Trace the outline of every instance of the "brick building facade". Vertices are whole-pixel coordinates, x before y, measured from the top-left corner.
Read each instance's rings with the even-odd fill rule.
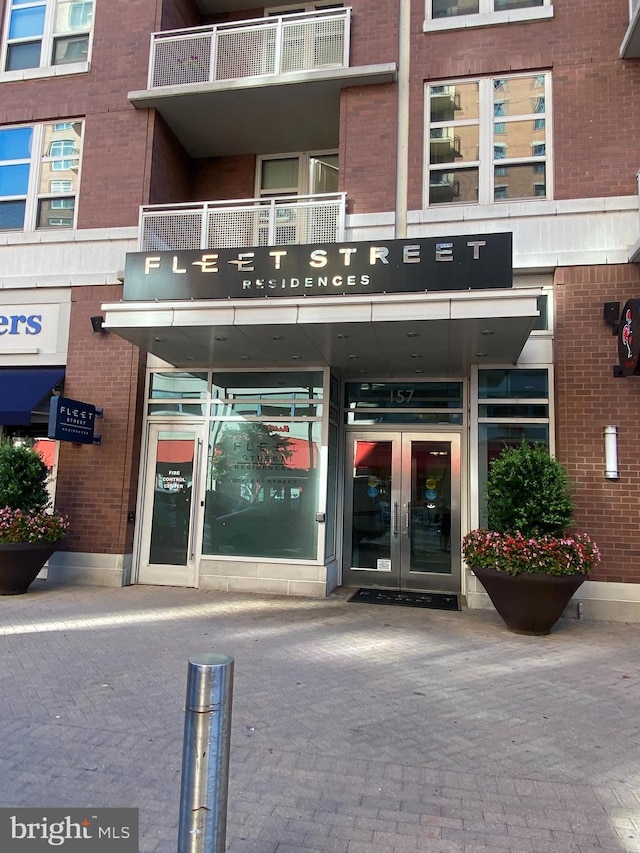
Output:
[[[0,368],[29,380],[46,366],[65,367],[64,384],[49,391],[104,407],[99,446],[59,445],[54,473],[57,508],[71,516],[70,540],[49,564],[50,576],[88,583],[167,583],[289,594],[325,595],[338,584],[454,592],[475,608],[489,603],[460,558],[461,536],[482,521],[486,467],[501,445],[526,438],[543,440],[564,463],[575,486],[576,524],[599,542],[604,561],[579,594],[586,617],[640,620],[639,437],[635,422],[638,378],[617,376],[618,344],[603,305],[640,298],[637,135],[640,128],[640,8],[627,0],[434,0],[245,8],[233,0],[150,0],[134,4],[101,0],[0,0],[0,262],[1,314],[42,316],[43,341],[0,339]],[[3,423],[7,437],[44,437],[47,399],[37,399],[20,423]],[[618,477],[606,476],[603,430],[616,426]],[[498,281],[506,245],[499,237],[509,235],[510,282]],[[478,276],[485,249],[498,259]],[[424,267],[424,287],[408,274]]]

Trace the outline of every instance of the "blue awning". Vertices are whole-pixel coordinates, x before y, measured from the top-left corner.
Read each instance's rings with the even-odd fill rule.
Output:
[[[41,368],[19,368],[15,369],[5,368],[0,369],[0,425],[29,425],[31,421],[31,413],[38,405],[64,377],[65,373],[64,367],[45,367]]]

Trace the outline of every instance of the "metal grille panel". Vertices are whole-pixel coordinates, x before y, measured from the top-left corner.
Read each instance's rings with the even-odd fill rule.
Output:
[[[236,31],[229,30],[218,34],[217,45],[216,80],[220,80],[256,76],[275,73],[276,40],[277,30],[276,25],[271,25]]]
[[[164,86],[206,82],[210,80],[211,68],[211,48],[212,34],[208,33],[203,35],[162,39],[155,42],[152,86]]]
[[[209,219],[207,231],[207,248],[231,248],[255,245],[255,238],[258,228],[258,223],[261,211],[259,207],[231,210],[221,210],[209,209]]]
[[[202,211],[186,213],[145,214],[143,222],[141,251],[167,251],[183,249],[200,249],[201,239]]]
[[[210,202],[183,210],[159,210],[155,208],[144,208],[142,216],[141,251],[166,251],[195,249],[238,248],[256,246],[335,242],[343,238],[342,230],[345,199],[343,194],[332,194],[325,196],[305,196],[297,198],[244,200],[235,207],[233,202],[226,201],[218,204]]]
[[[283,45],[281,69],[282,73],[307,70],[323,67],[342,65],[344,56],[344,18],[315,20],[308,22],[299,22],[283,25]]]

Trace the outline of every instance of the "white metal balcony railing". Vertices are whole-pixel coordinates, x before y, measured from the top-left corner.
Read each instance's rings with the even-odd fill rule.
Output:
[[[345,236],[346,193],[298,196],[285,196],[269,199],[245,199],[228,201],[149,206],[141,208],[140,225],[140,251],[172,251],[194,249],[237,248],[259,246],[340,242]]]
[[[152,34],[149,70],[148,88],[210,82],[267,75],[274,75],[332,67],[348,67],[348,58],[351,8],[336,9],[253,19],[234,23],[207,26],[186,30],[174,30]]]

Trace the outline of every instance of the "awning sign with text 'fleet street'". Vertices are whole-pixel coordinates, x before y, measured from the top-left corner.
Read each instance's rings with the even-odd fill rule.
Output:
[[[230,299],[252,297],[287,297],[444,291],[501,288],[512,287],[512,233],[499,233],[474,236],[286,246],[129,253],[126,259],[123,299],[136,301],[159,300]]]

